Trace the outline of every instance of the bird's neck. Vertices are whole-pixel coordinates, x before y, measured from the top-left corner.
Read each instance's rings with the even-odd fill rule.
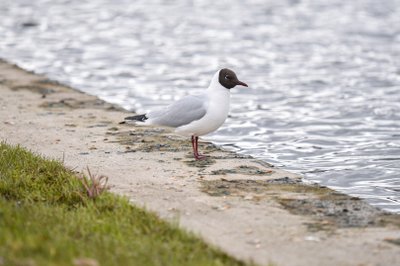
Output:
[[[219,81],[219,72],[217,72],[213,77],[207,90],[207,95],[208,93],[209,97],[213,98],[217,97],[218,98],[224,97],[229,98],[230,94],[230,90],[222,86]]]

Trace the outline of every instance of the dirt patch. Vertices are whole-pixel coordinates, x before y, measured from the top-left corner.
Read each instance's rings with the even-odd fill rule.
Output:
[[[295,214],[312,216],[316,218],[317,222],[316,224],[310,224],[309,227],[314,229],[326,225],[333,224],[337,227],[343,228],[348,227],[357,227],[376,226],[381,224],[379,217],[383,212],[367,204],[358,198],[354,198],[334,193],[331,195],[324,195],[320,198],[312,199],[291,199],[279,198],[278,202],[291,212]]]
[[[171,135],[171,131],[167,128],[146,128],[136,127],[132,130],[127,131],[125,130],[121,130],[117,127],[113,127],[108,130],[107,135],[112,135],[117,139],[110,142],[115,142],[125,146],[127,152],[133,152],[137,151],[146,152],[187,152],[186,158],[187,160],[181,160],[187,165],[193,167],[204,168],[217,162],[210,156],[202,160],[194,160],[192,150],[190,138],[185,138],[175,135]],[[199,150],[203,152],[206,155],[219,149],[212,144],[203,142],[199,142]]]
[[[291,184],[294,182],[300,182],[295,179],[291,179],[286,177],[275,180],[229,180],[225,179],[213,180],[201,180],[201,191],[206,193],[212,196],[239,196],[243,197],[249,193],[258,194],[258,198],[265,197],[268,195],[272,195],[276,194],[275,190],[273,189],[273,185],[280,184]]]
[[[47,86],[51,86],[58,87],[56,88],[62,87],[62,90],[65,90],[65,85],[64,85],[57,81],[48,79],[46,78],[43,79],[35,81],[36,84],[39,84]]]
[[[69,90],[64,86],[59,83],[60,82],[50,80],[50,79],[45,78],[41,79],[37,79],[37,77],[34,78],[34,79],[29,82],[15,82],[8,80],[6,80],[6,84],[11,88],[9,89],[16,91],[23,90],[27,90],[32,92],[37,93],[42,95],[42,98],[46,98],[47,95],[59,92],[66,92]]]
[[[210,156],[205,158],[201,160],[197,160],[193,159],[193,157],[192,153],[190,156],[191,157],[187,156],[187,158],[191,158],[192,158],[192,160],[187,160],[183,161],[185,164],[191,167],[204,168],[205,168],[216,163],[216,160],[211,157]]]
[[[48,101],[41,104],[40,107],[49,108],[59,108],[80,109],[95,109],[116,110],[121,110],[123,109],[115,106],[115,105],[107,103],[99,99],[93,99],[93,98],[85,100],[78,100],[74,98],[65,98],[60,100],[54,101]]]
[[[33,92],[38,93],[42,95],[42,97],[44,97],[49,94],[51,94],[57,92],[53,89],[40,86],[32,85],[24,85],[20,86],[15,86],[11,87],[11,89],[16,91],[19,90],[28,90]]]
[[[400,238],[394,239],[396,238],[391,239],[390,237],[389,239],[385,239],[386,242],[399,246],[400,246]]]
[[[399,217],[382,211],[357,198],[346,195],[315,184],[304,184],[301,180],[291,179],[287,177],[273,180],[228,180],[224,179],[216,180],[201,180],[201,190],[206,193],[212,196],[235,196],[244,198],[246,200],[260,201],[265,200],[274,200],[290,212],[297,215],[309,216],[313,217],[315,222],[306,224],[310,231],[331,230],[338,228],[378,226],[383,226],[389,224],[399,226]]]
[[[111,135],[116,137],[116,140],[110,142],[115,142],[126,146],[131,152],[133,151],[152,152],[156,151],[165,152],[170,152],[187,151],[191,150],[190,144],[190,140],[185,140],[182,138],[171,136],[169,130],[162,128],[153,128],[151,129],[138,127],[133,130],[126,131],[126,130],[121,131],[116,127],[114,127],[108,131],[106,135]]]
[[[220,169],[211,171],[210,175],[217,175],[236,174],[255,175],[262,176],[266,175],[270,175],[274,172],[271,170],[266,171],[254,166],[253,166],[242,165],[237,167],[229,169]]]

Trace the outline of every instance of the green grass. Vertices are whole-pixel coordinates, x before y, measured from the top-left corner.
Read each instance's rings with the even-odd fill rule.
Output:
[[[175,226],[159,219],[156,215],[131,205],[126,198],[105,192],[93,199],[87,196],[85,189],[80,180],[69,170],[65,169],[60,162],[44,159],[22,148],[0,143],[0,265],[90,265],[75,260],[83,258],[91,258],[101,265],[247,265],[228,256],[222,252],[206,244],[191,234],[179,229]]]

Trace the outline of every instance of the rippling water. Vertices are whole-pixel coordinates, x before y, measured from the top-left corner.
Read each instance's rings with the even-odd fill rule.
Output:
[[[214,72],[221,67],[229,67],[236,71],[240,79],[251,85],[249,89],[233,88],[231,115],[222,129],[207,138],[241,153],[250,154],[301,174],[307,178],[356,196],[367,198],[372,204],[400,213],[400,1],[389,0],[331,1],[270,1],[266,0],[194,1],[163,1],[99,0],[93,1],[45,0],[1,0],[0,5],[0,56],[15,62],[24,67],[49,76],[124,107],[141,111],[169,103],[189,93],[196,93],[207,86]]]

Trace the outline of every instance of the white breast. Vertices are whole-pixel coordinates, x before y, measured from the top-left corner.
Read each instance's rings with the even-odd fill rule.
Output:
[[[207,113],[202,118],[187,125],[176,128],[175,132],[182,135],[187,136],[200,136],[205,135],[212,132],[216,130],[223,124],[227,117],[229,112],[230,98],[230,91],[219,84],[218,77],[214,77],[207,91],[208,100],[207,105]]]

